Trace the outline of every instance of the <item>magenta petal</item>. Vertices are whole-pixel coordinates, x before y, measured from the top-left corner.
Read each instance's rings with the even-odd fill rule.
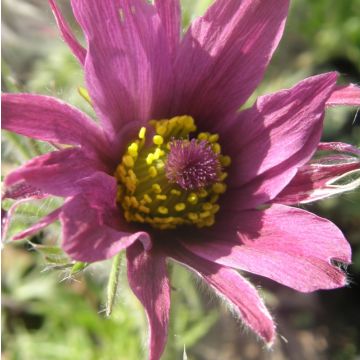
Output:
[[[86,51],[80,44],[76,39],[71,30],[69,26],[63,16],[55,0],[48,0],[56,20],[59,29],[62,37],[68,45],[72,51],[74,55],[82,65],[84,65],[86,53]]]
[[[39,231],[53,222],[58,218],[61,208],[59,208],[44,217],[24,231],[18,233],[14,236],[12,240],[18,240],[22,239],[27,236],[29,236]],[[11,220],[12,216],[15,214],[16,208],[20,205],[29,201],[37,197],[28,197],[15,201],[12,205],[8,211],[2,209],[1,222],[1,237],[3,241],[6,240],[7,234]]]
[[[350,85],[336,87],[335,89],[326,103],[326,105],[331,106],[360,106],[360,87],[354,84],[350,84]]]
[[[161,115],[158,111],[166,111],[168,100],[168,93],[171,86],[169,79],[171,75],[170,60],[167,41],[161,21],[154,6],[144,0],[72,0],[73,12],[84,32],[88,46],[88,50],[84,68],[87,86],[95,108],[111,142],[119,147],[121,142],[121,134],[130,131],[133,137],[142,125],[153,117],[157,118]]]
[[[331,263],[332,259],[345,263],[351,263],[351,248],[339,229],[331,222],[303,210],[280,205],[274,205],[269,209],[262,211],[253,210],[231,215],[217,223],[217,228],[203,234],[203,238],[195,242],[183,242],[189,250],[206,259],[227,266],[236,268],[266,277],[302,292],[308,292],[320,289],[329,289],[341,287],[346,285],[346,275]]]
[[[168,41],[168,45],[170,54],[174,57],[176,53],[180,41],[181,23],[181,15],[180,0],[170,0],[166,1],[160,0],[155,0],[155,5],[158,13],[163,25],[166,36]]]
[[[334,183],[339,177],[344,176],[356,170],[360,170],[360,150],[348,144],[340,143],[321,143],[318,148],[320,150],[332,151],[331,154],[327,154],[322,156],[320,154],[313,160],[299,168],[297,174],[278,196],[272,202],[291,205],[292,204],[307,203],[331,196],[337,194],[352,190],[358,186],[358,182],[349,182],[343,185],[335,185]]]
[[[127,264],[129,284],[133,291],[144,307],[145,309],[149,324],[149,360],[159,360],[165,348],[167,338],[170,306],[170,286],[167,274],[166,259],[163,254],[155,250],[146,252],[141,244],[135,243],[127,249],[127,256],[128,264]]]
[[[67,254],[76,261],[93,262],[107,259],[112,257],[138,240],[148,243],[150,242],[149,235],[144,232],[131,233],[118,230],[111,226],[114,224],[107,224],[107,217],[114,218],[115,215],[112,209],[98,208],[95,204],[89,203],[89,200],[79,195],[66,202],[61,213],[60,218],[63,228],[63,240],[62,247]]]
[[[242,0],[217,0],[207,11],[204,16],[193,21],[182,42],[176,64],[177,84],[176,111],[194,116],[199,124],[204,121],[216,118],[223,118],[224,114],[237,111],[241,105],[245,102],[258,85],[282,35],[288,10],[288,0],[270,0],[264,1]]]
[[[2,94],[2,128],[23,135],[40,140],[63,144],[80,145],[91,151],[98,149],[99,153],[103,153],[107,147],[100,129],[95,123],[82,112],[63,102],[54,98],[47,96],[27,94]]]
[[[38,232],[52,223],[58,219],[61,212],[62,208],[58,208],[52,212],[42,218],[30,227],[25,230],[21,232],[16,234],[13,239],[14,240],[20,240],[24,238],[34,234]]]
[[[11,186],[7,186],[2,197],[2,199],[11,199],[15,200],[26,199],[40,199],[48,196],[49,195],[42,192],[38,189],[32,186],[24,181],[21,181]]]
[[[306,163],[314,153],[319,142],[322,130],[325,103],[335,85],[337,73],[328,73],[312,77],[304,80],[292,88],[259,98],[253,107],[240,113],[236,122],[223,131],[228,141],[225,146],[232,157],[232,167],[228,182],[229,186],[233,190],[232,197],[238,203],[234,205],[238,210],[255,207],[275,197],[289,182],[295,175],[298,167]],[[235,137],[231,134],[243,134]]]
[[[23,166],[18,168],[9,174],[5,180],[5,185],[11,188],[19,184],[26,184],[41,191],[41,192],[57,196],[71,196],[82,190],[79,184],[80,180],[89,176],[98,171],[105,171],[104,166],[96,161],[85,156],[84,152],[78,148],[71,148],[63,150],[51,152],[37,157],[29,161]]]
[[[248,326],[259,336],[264,339],[267,343],[272,343],[275,336],[275,327],[271,317],[254,287],[234,270],[221,266],[213,262],[209,262],[198,256],[176,245],[170,250],[169,255],[177,261],[191,268],[211,286],[235,311],[244,322]],[[208,245],[204,243],[204,248]]]
[[[326,151],[342,153],[348,154],[359,157],[360,159],[360,148],[358,148],[350,144],[339,142],[320,142],[318,146],[318,150],[322,151]]]

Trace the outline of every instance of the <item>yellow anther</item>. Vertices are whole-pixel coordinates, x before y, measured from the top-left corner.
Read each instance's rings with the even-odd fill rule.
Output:
[[[220,209],[220,206],[218,204],[214,204],[211,210],[212,214],[216,214]]]
[[[138,208],[138,210],[143,212],[147,214],[151,213],[150,212],[150,208],[147,207],[143,205],[140,205]]]
[[[212,215],[211,214],[209,211],[205,211],[203,212],[202,212],[199,214],[200,218],[204,219]]]
[[[153,142],[155,145],[159,145],[163,144],[164,140],[162,136],[158,135],[155,135],[153,138]]]
[[[125,168],[122,164],[118,166],[116,171],[117,171],[118,174],[120,174],[120,176],[126,176],[127,173]]]
[[[206,211],[208,211],[213,210],[211,209],[215,206],[213,204],[209,203],[205,203],[202,205],[202,209]]]
[[[228,173],[224,172],[222,173],[221,174],[219,179],[222,181],[223,181],[228,177]]]
[[[141,128],[138,135],[139,139],[143,140],[144,138],[145,140],[146,133],[146,129],[145,127],[141,127]]]
[[[155,167],[156,166],[151,166],[148,170],[149,175],[154,178],[155,177],[157,176],[157,171]]]
[[[188,212],[188,218],[193,221],[197,221],[198,219],[199,218],[197,213],[190,212],[189,214]]]
[[[167,130],[167,128],[165,124],[160,124],[156,127],[156,131],[158,135],[163,136],[166,134]]]
[[[155,160],[154,155],[153,153],[149,153],[146,158],[146,163],[149,165],[151,165],[154,160]]]
[[[188,202],[193,205],[197,204],[198,200],[198,196],[194,193],[190,193],[187,199]]]
[[[215,220],[214,216],[212,216],[210,217],[206,219],[205,218],[204,225],[209,227],[213,225],[214,225],[215,221]]]
[[[198,192],[198,196],[201,198],[206,198],[204,197],[208,196],[208,192],[204,189],[203,188]]]
[[[146,203],[150,204],[152,201],[151,197],[147,194],[146,193],[143,197],[143,199],[144,199]]]
[[[129,211],[125,211],[124,214],[124,216],[127,222],[128,220],[128,222],[132,221],[131,215]]]
[[[145,222],[145,218],[138,213],[135,213],[134,217],[136,221],[143,223]]]
[[[212,149],[215,154],[220,154],[221,152],[221,147],[218,143],[214,143],[213,145],[212,143]]]
[[[195,127],[194,120],[193,118],[189,116],[185,116],[183,119],[184,126],[185,126],[188,131],[194,131],[196,130],[191,130]]]
[[[155,193],[160,194],[162,190],[160,185],[157,183],[156,183],[152,185],[152,189]]]
[[[134,183],[136,183],[137,179],[135,172],[131,169],[130,169],[128,173],[129,175],[129,179]]]
[[[134,166],[134,159],[129,155],[124,155],[122,159],[124,164],[128,167],[130,168]]]
[[[153,155],[155,160],[158,160],[163,154],[164,156],[164,151],[159,148],[157,148],[154,153]]]
[[[132,143],[128,146],[128,151],[129,155],[133,156],[131,157],[136,157],[138,154],[138,144],[134,142]]]
[[[172,189],[170,192],[172,195],[179,196],[181,195],[181,191],[180,191],[176,189]]]
[[[200,140],[207,140],[209,135],[209,133],[206,133],[202,132],[198,134],[197,138]]]
[[[125,196],[124,199],[124,201],[125,205],[129,207],[131,205],[131,201],[129,196]]]
[[[168,208],[163,206],[159,206],[157,210],[158,210],[159,213],[164,215],[168,214]]]
[[[167,198],[167,196],[162,194],[158,194],[157,196],[156,194],[156,199],[161,201],[165,201]]]
[[[133,207],[137,208],[139,207],[139,203],[136,197],[135,196],[131,196],[130,198],[131,204]]]
[[[159,171],[163,169],[165,166],[164,162],[160,160],[156,162],[156,167]]]
[[[210,201],[213,205],[214,204],[218,201],[219,197],[219,195],[212,195],[210,199]]]
[[[179,203],[175,205],[175,210],[179,212],[185,210],[186,206],[185,203]]]
[[[209,136],[208,141],[211,143],[216,143],[219,139],[219,135],[217,134],[213,134]]]
[[[230,156],[221,156],[220,159],[221,165],[225,167],[226,167],[230,166],[231,162],[231,160]]]
[[[217,194],[221,194],[225,192],[226,190],[226,185],[223,183],[214,183],[212,187],[213,191]]]

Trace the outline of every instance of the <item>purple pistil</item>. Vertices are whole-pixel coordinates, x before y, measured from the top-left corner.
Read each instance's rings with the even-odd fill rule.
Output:
[[[221,168],[217,153],[216,155],[207,141],[193,139],[191,140],[173,140],[170,144],[170,149],[165,166],[166,175],[170,183],[176,183],[185,190],[195,190],[209,185],[217,181]]]

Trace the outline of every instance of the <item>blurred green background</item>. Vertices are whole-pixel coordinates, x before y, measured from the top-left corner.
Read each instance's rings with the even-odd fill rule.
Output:
[[[250,332],[244,331],[224,306],[189,273],[179,266],[172,265],[172,308],[169,341],[163,359],[219,360],[250,359],[289,359],[300,360],[327,359],[342,360],[360,358],[360,297],[359,293],[360,267],[360,192],[356,191],[306,207],[334,221],[346,235],[353,247],[354,264],[348,268],[351,285],[343,289],[302,294],[261,278],[249,275],[255,284],[261,285],[261,291],[278,325],[279,337],[272,351],[265,350]],[[64,264],[61,255],[42,254],[26,241],[6,246],[2,254],[2,360],[81,360],[144,359],[146,352],[146,320],[141,307],[128,288],[124,263],[121,270],[118,293],[112,315],[108,319],[104,312],[106,304],[106,283],[110,270],[110,263],[94,264],[70,278],[69,268],[54,270]],[[340,71],[343,82],[360,82],[360,0],[294,0],[282,43],[257,94],[269,92],[290,86],[306,76],[330,70]],[[92,110],[77,93],[77,87],[83,85],[81,69],[59,37],[47,2],[40,0],[3,0],[2,85],[4,92],[35,92],[59,97],[92,114]],[[354,109],[343,108],[328,110],[323,140],[346,141],[360,146],[360,119]],[[51,149],[48,145],[3,132],[3,175],[30,158]],[[57,205],[60,199],[51,199],[21,206],[11,226],[10,233],[18,231]],[[185,29],[193,17],[202,13],[212,1],[206,0],[182,0]],[[34,243],[53,244],[59,241],[59,229],[56,225],[30,240]],[[68,17],[72,20],[67,1],[59,1]],[[77,35],[81,37],[81,32],[73,22]]]

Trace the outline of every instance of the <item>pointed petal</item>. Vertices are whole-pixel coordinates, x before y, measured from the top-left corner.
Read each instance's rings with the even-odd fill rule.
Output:
[[[350,154],[354,156],[360,157],[360,148],[358,148],[350,144],[339,142],[321,142],[318,147],[319,152],[320,151],[326,151],[337,152],[341,153]]]
[[[127,254],[128,266],[127,264],[129,284],[135,294],[145,309],[149,324],[149,360],[159,360],[165,348],[167,338],[170,306],[170,286],[166,266],[166,259],[163,254],[155,250],[146,252],[141,244],[135,243],[127,249]]]
[[[230,305],[244,322],[248,326],[259,336],[268,343],[272,343],[275,336],[275,326],[269,313],[264,305],[255,288],[245,279],[233,270],[219,265],[213,262],[208,261],[184,249],[180,246],[176,245],[170,251],[169,255],[175,260],[189,267],[193,270],[202,278]]]
[[[106,225],[106,216],[115,217],[114,212],[108,209],[98,209],[85,198],[80,195],[78,195],[65,203],[60,218],[63,228],[63,240],[62,247],[67,254],[74,260],[86,262],[94,262],[111,258],[112,257],[138,240],[145,242],[150,242],[148,234],[143,232],[130,233],[130,232],[117,230],[112,224]]]
[[[233,206],[237,209],[253,208],[274,198],[290,181],[295,175],[298,168],[307,162],[314,153],[319,142],[322,131],[325,103],[335,85],[337,73],[329,73],[312,77],[304,80],[292,88],[259,98],[253,107],[240,113],[236,122],[223,131],[222,135],[227,141],[224,145],[224,152],[232,157],[231,173],[228,184],[234,190],[231,195],[236,202]],[[233,134],[243,134],[238,136]]]
[[[156,118],[160,115],[159,110],[165,111],[169,88],[170,64],[167,41],[161,21],[153,5],[143,0],[72,0],[73,12],[84,32],[88,46],[88,51],[85,63],[85,76],[88,90],[96,111],[108,135],[110,141],[114,144],[120,146],[122,133],[129,132],[134,136],[134,132],[152,118]]]
[[[101,154],[107,148],[101,131],[95,123],[83,113],[71,106],[57,99],[47,96],[28,94],[2,94],[2,128],[35,139],[63,144],[80,145],[91,151],[98,150]]]
[[[81,182],[82,193],[68,200],[64,205],[60,218],[63,228],[63,241],[62,246],[64,250],[72,258],[79,261],[88,262],[93,262],[111,258],[120,251],[126,248],[138,240],[141,241],[143,247],[148,251],[151,247],[151,240],[148,234],[144,232],[135,232],[123,219],[122,215],[117,207],[115,202],[117,189],[116,182],[114,178],[103,173],[97,173]]]
[[[14,236],[13,240],[20,240],[24,238],[32,235],[38,232],[52,223],[58,219],[61,212],[62,208],[58,208],[42,218],[30,227],[23,231],[19,233],[18,233]]]
[[[351,85],[341,86],[337,86],[326,103],[327,106],[360,106],[360,87],[354,84],[349,84]]]
[[[291,205],[292,204],[307,203],[338,194],[353,190],[360,186],[360,177],[344,184],[334,184],[341,179],[360,170],[360,150],[348,144],[342,143],[321,143],[318,148],[319,150],[332,151],[332,153],[324,155],[318,154],[315,159],[299,168],[297,174],[278,196],[272,202]]]
[[[38,189],[23,181],[22,181],[10,186],[6,187],[4,194],[1,199],[11,199],[15,200],[26,199],[40,199],[45,197],[49,195],[48,194],[44,194]]]
[[[74,55],[82,65],[84,65],[86,54],[86,50],[82,47],[73,34],[68,24],[64,18],[55,0],[48,0],[51,8],[54,15],[63,40],[65,41],[72,51]]]
[[[57,196],[71,196],[82,190],[79,183],[82,179],[88,177],[98,171],[102,171],[106,170],[103,166],[94,160],[87,157],[81,149],[77,148],[72,148],[63,150],[51,152],[37,157],[27,162],[26,164],[10,173],[5,180],[5,186],[11,187],[24,183],[45,193]]]
[[[166,1],[160,0],[155,0],[155,4],[158,13],[163,25],[167,39],[170,54],[174,57],[178,48],[180,40],[181,26],[181,15],[180,0],[170,0]]]
[[[193,116],[199,122],[217,118],[223,118],[225,114],[237,111],[253,92],[259,83],[282,35],[288,10],[289,0],[271,0],[263,1],[243,0],[216,0],[203,17],[198,18],[192,23],[183,40],[176,63],[177,83],[177,89],[176,110]]]
[[[331,260],[337,260],[347,264],[351,262],[351,251],[350,246],[339,229],[331,222],[303,210],[280,205],[274,205],[269,209],[262,211],[253,210],[229,215],[221,222],[217,222],[218,230],[209,231],[203,235],[204,239],[194,242],[183,243],[189,250],[206,259],[227,266],[247,271],[259,275],[264,276],[302,292],[308,292],[320,289],[329,289],[341,287],[346,285],[346,276],[341,270],[332,264]]]

